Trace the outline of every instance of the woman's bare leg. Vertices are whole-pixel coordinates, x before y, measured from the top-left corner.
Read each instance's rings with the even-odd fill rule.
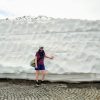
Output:
[[[39,75],[39,71],[37,69],[36,71],[36,81],[38,82]]]
[[[45,75],[46,74],[45,70],[40,71],[42,72],[42,81],[44,81]]]

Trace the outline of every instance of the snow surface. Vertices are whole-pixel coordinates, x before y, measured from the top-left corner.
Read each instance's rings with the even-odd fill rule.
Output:
[[[76,19],[61,19],[59,18],[55,19],[50,17],[42,16],[34,17],[26,16],[22,16],[24,17],[19,17],[15,19],[7,19],[9,18],[4,19],[0,19],[0,73],[19,73],[23,72],[28,73],[35,73],[34,69],[30,65],[30,61],[33,59],[36,52],[38,50],[39,46],[44,46],[45,51],[47,55],[53,55],[54,59],[53,60],[45,59],[45,66],[49,73],[53,74],[53,73],[57,74],[76,73],[100,73],[100,22],[99,20],[95,21],[84,20]]]

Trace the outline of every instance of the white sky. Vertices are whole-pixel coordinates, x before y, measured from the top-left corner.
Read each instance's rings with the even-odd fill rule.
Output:
[[[27,16],[36,16],[41,15],[51,17],[58,18],[56,17],[63,18],[67,18],[82,19],[86,19],[95,20],[99,19],[100,21],[100,0],[0,0],[0,17],[10,17]]]

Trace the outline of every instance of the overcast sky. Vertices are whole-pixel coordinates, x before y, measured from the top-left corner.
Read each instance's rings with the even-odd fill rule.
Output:
[[[27,16],[37,16],[42,15],[50,17],[59,18],[65,18],[82,19],[86,19],[95,20],[99,19],[100,21],[100,0],[0,0],[0,17],[10,17]]]

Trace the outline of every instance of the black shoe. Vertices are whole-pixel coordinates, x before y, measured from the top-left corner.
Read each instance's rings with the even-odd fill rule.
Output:
[[[38,81],[36,81],[36,86],[39,86],[40,85]]]
[[[41,84],[44,84],[45,82],[41,80]]]

